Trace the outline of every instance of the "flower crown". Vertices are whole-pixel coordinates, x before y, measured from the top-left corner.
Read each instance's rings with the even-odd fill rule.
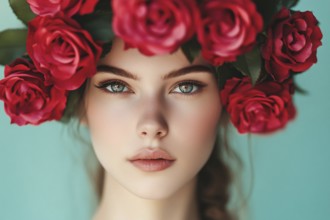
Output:
[[[271,1],[257,0],[95,0],[17,0],[9,1],[16,16],[27,25],[27,29],[10,29],[0,32],[0,63],[5,66],[4,79],[0,80],[0,98],[4,103],[5,110],[11,119],[11,123],[22,125],[30,124],[35,125],[52,120],[62,120],[72,113],[73,93],[90,77],[96,73],[96,63],[101,56],[109,51],[112,39],[117,36],[124,40],[126,48],[136,48],[142,53],[149,56],[172,53],[180,47],[191,61],[200,54],[215,67],[222,80],[220,94],[223,106],[229,114],[232,122],[240,133],[267,133],[283,128],[287,122],[294,118],[296,112],[292,98],[295,88],[294,77],[300,73],[305,71],[317,62],[316,51],[321,44],[322,34],[317,20],[310,11],[302,12],[290,10],[299,0],[275,0]]]

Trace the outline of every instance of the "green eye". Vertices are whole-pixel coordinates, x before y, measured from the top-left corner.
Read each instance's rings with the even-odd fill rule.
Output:
[[[124,92],[125,90],[125,88],[126,86],[120,83],[112,83],[105,88],[107,89],[111,92],[117,93],[120,92]]]
[[[184,82],[180,83],[175,87],[173,91],[174,93],[191,94],[198,92],[202,87],[204,87],[205,86],[198,82],[186,81],[188,82]]]
[[[185,85],[181,85],[180,84],[179,89],[182,93],[191,93],[191,92],[196,90],[195,85],[187,84],[183,84]]]
[[[113,81],[108,81],[96,86],[98,88],[100,88],[107,91],[107,92],[114,93],[122,93],[129,92],[129,90],[125,83],[124,83],[120,81],[117,80]]]

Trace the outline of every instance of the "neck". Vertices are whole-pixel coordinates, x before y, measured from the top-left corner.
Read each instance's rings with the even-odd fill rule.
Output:
[[[102,198],[93,220],[125,220],[129,219],[142,220],[199,220],[199,214],[196,196],[196,180],[193,180],[173,195],[168,198],[155,200],[153,199],[145,199],[137,196],[128,191],[119,184],[108,175],[106,173],[103,191]]]

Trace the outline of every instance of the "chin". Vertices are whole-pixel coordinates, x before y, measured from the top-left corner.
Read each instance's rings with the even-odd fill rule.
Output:
[[[129,191],[136,196],[143,199],[152,200],[161,200],[168,199],[177,195],[185,192],[186,191],[194,191],[195,189],[195,180],[191,180],[186,182],[185,181],[179,182],[181,181],[173,181],[173,177],[171,180],[167,179],[167,181],[143,181],[138,184],[136,183],[131,187],[127,188],[128,192]]]
[[[144,189],[140,191],[137,191],[133,192],[137,197],[148,200],[164,200],[169,198],[175,195],[175,191],[172,191],[168,189],[163,190],[165,189],[152,190]]]

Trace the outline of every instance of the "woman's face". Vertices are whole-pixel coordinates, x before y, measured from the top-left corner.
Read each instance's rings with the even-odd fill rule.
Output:
[[[125,50],[122,40],[115,39],[111,52],[99,62],[99,69],[96,75],[91,78],[85,99],[86,116],[85,121],[90,131],[92,143],[97,156],[112,182],[140,197],[152,199],[166,198],[196,182],[196,175],[207,161],[214,146],[221,109],[217,84],[214,76],[207,66],[200,61],[190,63],[181,50],[169,55],[146,57],[134,49]]]

